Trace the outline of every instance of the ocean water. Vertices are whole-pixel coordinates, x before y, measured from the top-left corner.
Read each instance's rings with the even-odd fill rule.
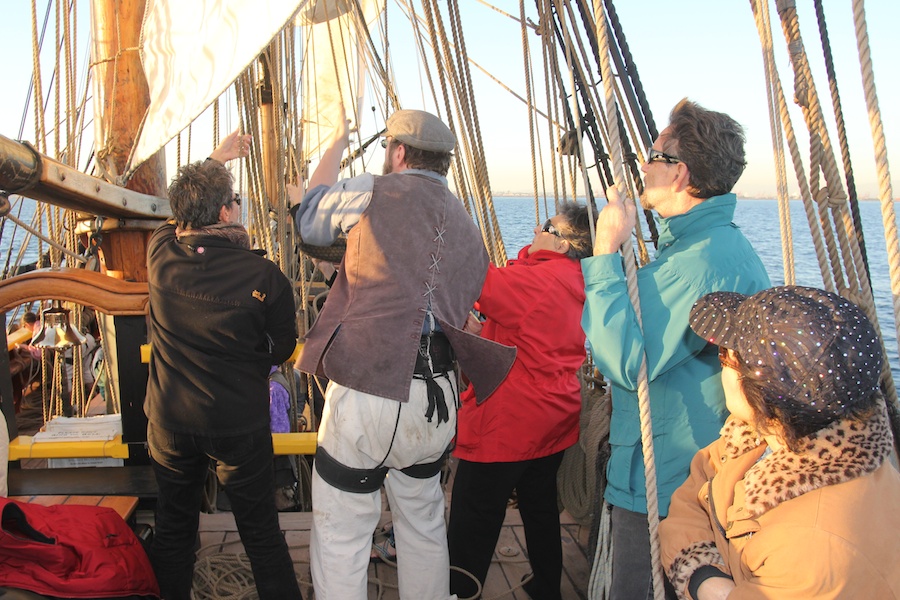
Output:
[[[880,328],[884,339],[895,382],[900,386],[900,364],[892,304],[889,270],[880,203],[872,201],[860,202],[860,213]],[[739,199],[734,220],[753,245],[765,265],[773,285],[782,285],[784,281],[781,238],[777,202],[771,199]],[[535,225],[535,211],[533,198],[511,197],[494,197],[494,204],[508,256],[513,259],[520,249],[531,242]],[[805,212],[801,200],[790,201],[796,285],[823,288],[823,284]],[[541,221],[547,218],[542,205]],[[900,210],[900,206],[895,202],[895,211]]]
[[[900,386],[900,362],[892,306],[889,273],[880,206],[879,202],[861,202],[860,213],[865,237],[878,318],[895,379]],[[735,221],[753,245],[766,267],[774,286],[784,282],[780,231],[776,201],[769,199],[740,199],[737,206]],[[535,223],[535,211],[533,199],[526,197],[494,197],[494,203],[508,257],[515,257],[519,250],[533,239]],[[791,201],[791,206],[796,278],[797,284],[815,287],[823,287],[803,207],[801,201]],[[21,230],[17,230],[14,237],[12,223],[7,222],[0,236],[0,265],[6,266],[10,244],[17,252],[27,235]],[[24,253],[24,262],[34,261],[37,255],[37,241],[32,237]],[[23,221],[30,222],[33,203],[27,202],[17,214]],[[540,221],[547,219],[542,203]],[[895,211],[900,209],[895,202]]]

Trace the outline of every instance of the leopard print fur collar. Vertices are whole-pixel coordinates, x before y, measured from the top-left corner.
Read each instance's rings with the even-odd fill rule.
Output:
[[[875,471],[880,467],[892,450],[892,436],[885,406],[882,402],[882,409],[865,422],[843,420],[837,421],[804,439],[804,449],[799,453],[794,453],[786,448],[772,452],[749,469],[744,477],[746,510],[755,518],[783,502],[826,486],[845,482]],[[741,421],[731,418],[722,430],[722,436],[726,441],[725,453],[733,458],[757,449],[760,443],[755,430]]]

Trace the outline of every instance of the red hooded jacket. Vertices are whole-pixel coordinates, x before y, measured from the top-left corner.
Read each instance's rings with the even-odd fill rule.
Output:
[[[581,316],[585,298],[583,277],[579,261],[552,251],[540,250],[530,255],[526,246],[519,252],[518,259],[509,261],[505,268],[490,267],[476,308],[487,318],[480,335],[502,344],[517,346],[518,352],[510,374],[484,403],[476,404],[475,394],[471,387],[462,394],[463,405],[459,412],[457,441],[454,453],[459,458],[474,462],[511,462],[545,457],[566,449],[578,441],[581,394],[577,372],[586,359],[585,335],[581,327]]]
[[[140,542],[119,514],[107,507],[71,505],[44,506],[0,498],[0,514],[3,518],[0,533],[0,586],[27,590],[48,596],[71,598],[110,598],[136,595],[158,597],[159,589],[148,558]]]

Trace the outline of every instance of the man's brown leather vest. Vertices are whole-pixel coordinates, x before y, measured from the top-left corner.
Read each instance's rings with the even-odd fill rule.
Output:
[[[426,176],[398,173],[375,178],[372,200],[348,235],[347,249],[339,273],[316,323],[308,332],[299,365],[303,371],[323,375],[347,388],[399,401],[407,400],[428,306],[450,341],[460,366],[475,387],[478,398],[487,398],[509,372],[516,350],[462,331],[468,312],[478,297],[487,272],[488,259],[480,233],[460,201],[443,184]]]

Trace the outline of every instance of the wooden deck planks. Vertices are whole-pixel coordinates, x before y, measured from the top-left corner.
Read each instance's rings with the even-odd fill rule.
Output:
[[[509,548],[518,553],[513,556],[501,556],[496,552],[482,595],[486,599],[499,597],[503,600],[530,600],[520,586],[522,576],[532,571],[527,559],[524,531],[518,509],[509,508],[498,541],[498,549]],[[565,511],[561,516],[561,529],[564,571],[562,579],[562,595],[565,600],[586,600],[591,561],[587,554],[588,531],[575,523]],[[312,520],[312,513],[279,513],[280,523],[286,537],[305,598],[313,598],[309,568],[309,537]],[[225,512],[213,514],[201,514],[200,525],[201,557],[213,553],[238,553],[243,551],[232,514]],[[369,567],[369,598],[378,598],[378,586],[382,586],[384,600],[399,600],[396,569],[393,565],[372,562]],[[385,513],[381,523],[390,519],[389,513]]]

